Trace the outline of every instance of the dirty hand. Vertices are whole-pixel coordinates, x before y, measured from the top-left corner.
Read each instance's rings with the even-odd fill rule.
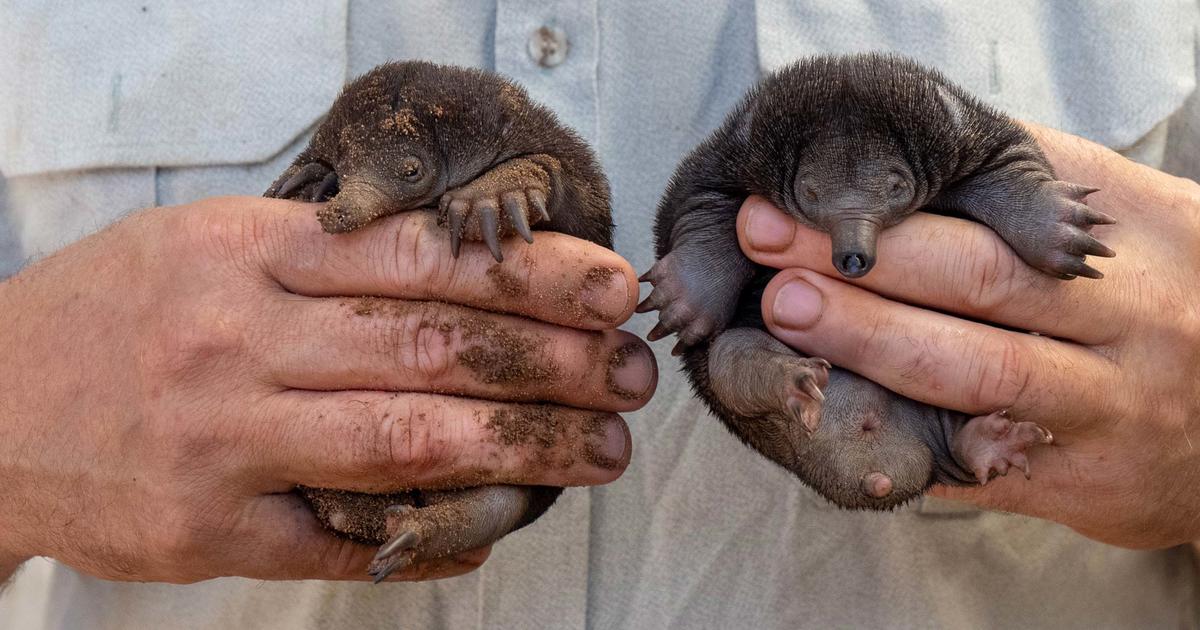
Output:
[[[637,285],[630,265],[609,250],[566,236],[541,232],[532,245],[505,242],[506,263],[498,267],[483,244],[467,244],[457,260],[431,213],[406,212],[347,236],[323,234],[309,204],[237,196],[141,212],[38,263],[0,285],[0,579],[28,556],[50,556],[86,573],[109,579],[189,582],[230,574],[265,579],[362,579],[375,550],[328,534],[293,490],[296,485],[375,491],[496,483],[570,486],[606,483],[620,476],[630,457],[629,432],[617,412],[639,408],[653,392],[657,372],[649,349],[632,335],[614,330],[633,310]],[[550,439],[500,439],[493,417],[516,418],[531,410],[554,421]],[[399,572],[400,580],[442,577],[469,571],[484,562],[489,550],[482,549]]]
[[[935,488],[935,494],[1061,522],[1094,539],[1128,547],[1159,548],[1200,538],[1200,492],[1200,300],[1196,282],[1200,263],[1200,186],[1134,163],[1096,144],[1048,128],[1032,128],[1061,179],[1101,189],[1087,203],[1117,219],[1117,225],[1097,227],[1094,233],[1117,252],[1117,258],[1094,260],[1105,279],[1057,281],[1023,264],[995,233],[974,222],[920,214],[883,233],[879,246],[879,264],[868,276],[849,282],[834,278],[828,236],[796,225],[759,197],[744,203],[738,225],[742,249],[756,262],[782,269],[764,293],[762,309],[771,333],[791,346],[854,371],[910,398],[975,415],[1009,407],[1016,418],[1037,422],[1053,431],[1055,445],[1031,450],[1032,481],[1019,474],[997,479],[983,487]]]

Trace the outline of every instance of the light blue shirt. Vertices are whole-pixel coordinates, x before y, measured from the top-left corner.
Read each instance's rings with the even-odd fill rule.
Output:
[[[0,217],[0,274],[28,258],[47,254],[139,207],[184,203],[216,194],[260,194],[300,148],[344,81],[388,59],[417,58],[499,70],[522,84],[595,145],[612,183],[617,249],[642,271],[653,262],[650,225],[658,197],[681,156],[707,134],[762,72],[812,53],[894,49],[937,67],[976,95],[1010,113],[1097,140],[1154,165],[1196,178],[1200,112],[1196,97],[1197,12],[1195,2],[960,2],[932,0],[898,3],[843,0],[579,1],[498,0],[479,2],[279,0],[268,5],[234,0],[45,3],[0,1],[0,170],[5,176]],[[267,583],[227,578],[184,587],[103,582],[48,563],[33,563],[0,602],[0,620],[53,628],[265,627],[762,628],[821,627],[1172,627],[1196,625],[1196,572],[1190,549],[1136,552],[1100,545],[1055,524],[929,500],[886,515],[831,510],[794,478],[742,446],[693,399],[665,345],[657,349],[663,372],[658,394],[646,409],[627,416],[635,441],[635,460],[623,478],[606,488],[570,490],[540,522],[500,543],[482,570],[453,580],[420,584]],[[561,30],[569,45],[562,63],[546,68],[530,54],[529,39],[543,25]],[[638,317],[627,328],[643,334],[652,322]]]

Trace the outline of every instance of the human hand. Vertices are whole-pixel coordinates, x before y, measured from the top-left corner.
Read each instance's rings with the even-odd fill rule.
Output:
[[[568,486],[606,483],[620,476],[630,457],[629,431],[617,413],[641,407],[653,391],[657,372],[649,348],[634,336],[614,329],[634,310],[637,284],[630,265],[613,252],[561,234],[539,233],[533,244],[506,245],[507,262],[497,266],[483,244],[467,244],[457,259],[431,213],[410,211],[349,235],[323,234],[310,204],[236,196],[141,212],[26,269],[0,286],[0,509],[0,568],[39,554],[107,579],[190,582],[228,574],[267,579],[362,579],[375,550],[326,532],[292,488],[298,485],[376,492],[498,483]],[[460,574],[481,565],[489,551],[482,549],[407,569],[397,578],[424,579]],[[520,416],[535,410],[556,429],[527,440],[501,439],[491,418]]]
[[[1089,205],[1116,218],[1117,225],[1095,227],[1095,235],[1117,252],[1116,259],[1094,259],[1105,279],[1057,281],[1027,266],[988,227],[968,221],[919,213],[881,235],[877,268],[853,282],[835,278],[828,236],[797,225],[763,199],[753,197],[743,205],[738,224],[741,247],[755,261],[782,270],[764,291],[763,311],[770,333],[802,352],[825,358],[913,399],[975,415],[1010,407],[1015,418],[1036,422],[1052,430],[1055,445],[1031,450],[1032,481],[1015,474],[980,487],[936,487],[934,494],[1060,522],[1091,538],[1131,548],[1158,548],[1200,539],[1200,492],[1200,453],[1190,437],[1200,435],[1200,298],[1196,288],[1200,262],[1200,186],[1132,162],[1094,143],[1054,130],[1030,126],[1061,179],[1101,189],[1088,198]]]

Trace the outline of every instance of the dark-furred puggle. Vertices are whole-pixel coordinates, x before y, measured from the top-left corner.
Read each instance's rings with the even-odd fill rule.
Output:
[[[534,229],[561,232],[611,248],[613,231],[608,183],[590,147],[572,130],[561,124],[550,110],[530,100],[524,89],[494,73],[422,62],[397,62],[379,66],[347,85],[317,129],[309,144],[265,193],[267,197],[324,202],[317,216],[325,231],[335,233],[354,231],[385,215],[414,210],[435,211],[456,257],[464,240],[483,241],[497,261],[502,261],[500,239],[514,234],[532,243]],[[453,491],[410,491],[383,496],[312,488],[300,489],[327,527],[356,539],[382,546],[369,571],[378,580],[414,562],[444,557],[485,546],[541,516],[563,489],[537,486],[489,485]]]
[[[845,508],[890,509],[920,495],[934,483],[973,485],[1015,467],[1029,473],[1025,449],[1053,440],[1043,427],[1009,417],[1005,409],[977,418],[915,402],[819,358],[803,357],[766,333],[759,301],[774,270],[753,264],[739,249],[735,219],[746,197],[761,194],[800,223],[831,234],[834,269],[848,278],[863,276],[875,265],[878,234],[920,209],[977,221],[993,229],[1027,264],[1059,279],[1102,277],[1084,261],[1087,255],[1111,257],[1114,253],[1089,234],[1090,227],[1114,221],[1084,203],[1095,189],[1059,180],[1031,134],[1013,120],[976,99],[938,73],[899,56],[866,54],[809,58],[780,69],[755,85],[719,128],[682,160],[658,206],[655,228],[657,262],[643,278],[654,286],[638,311],[659,311],[659,322],[648,337],[653,341],[673,333],[695,391],[738,438],[797,476],[830,501]]]

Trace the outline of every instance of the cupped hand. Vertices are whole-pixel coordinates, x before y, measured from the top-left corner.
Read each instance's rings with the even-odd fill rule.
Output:
[[[937,487],[935,494],[1064,523],[1087,536],[1121,546],[1156,549],[1200,538],[1200,330],[1200,185],[1137,164],[1087,140],[1045,128],[1032,129],[1061,179],[1101,189],[1087,199],[1090,206],[1116,218],[1117,225],[1096,227],[1093,233],[1118,253],[1115,259],[1091,259],[1106,278],[1057,281],[1023,264],[999,237],[980,223],[919,213],[881,235],[878,267],[861,279],[846,282],[831,267],[829,236],[799,226],[760,197],[744,203],[738,225],[742,248],[754,261],[782,270],[764,292],[763,310],[770,332],[791,346],[861,374],[907,397],[974,415],[1010,408],[1015,418],[1037,422],[1053,431],[1054,445],[1031,450],[1032,481],[1014,474],[979,487]]]
[[[639,408],[655,390],[656,366],[647,345],[616,327],[634,310],[637,284],[631,267],[613,252],[566,235],[539,232],[533,244],[505,241],[506,262],[497,265],[483,244],[466,244],[459,258],[451,257],[449,238],[429,213],[407,212],[346,236],[323,234],[309,204],[252,198],[215,198],[179,207],[143,211],[38,263],[0,286],[0,568],[39,554],[109,579],[190,582],[228,574],[266,579],[362,579],[375,550],[329,534],[293,490],[298,485],[376,492],[498,483],[569,486],[608,483],[620,475],[630,458],[630,433],[617,412]],[[487,548],[419,565],[397,575],[401,580],[443,577],[468,571],[485,561]],[[519,421],[536,418],[538,431]]]

